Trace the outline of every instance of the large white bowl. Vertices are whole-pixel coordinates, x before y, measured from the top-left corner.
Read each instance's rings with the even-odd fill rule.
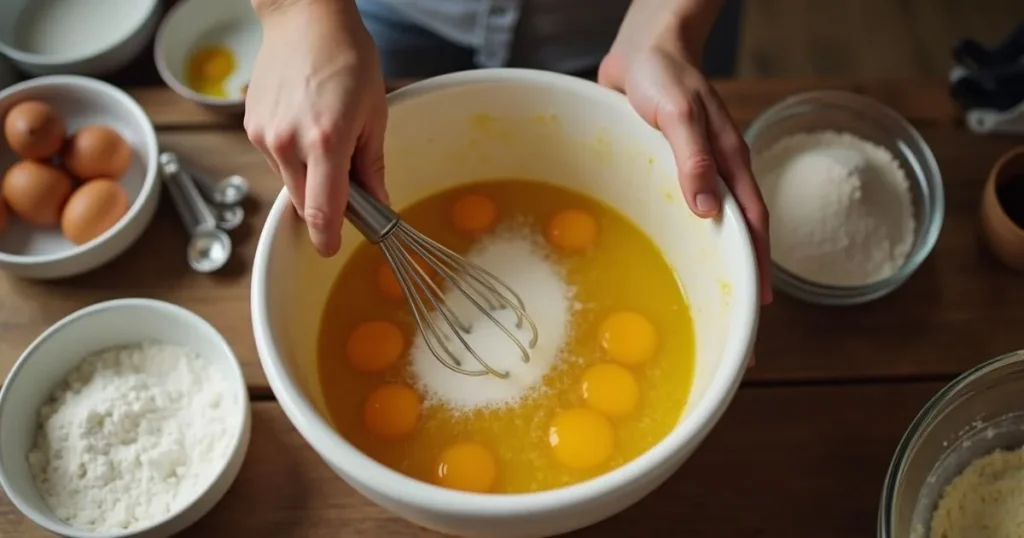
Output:
[[[251,418],[247,387],[240,365],[226,340],[206,320],[177,305],[149,299],[119,299],[96,304],[79,310],[59,321],[38,337],[19,358],[0,391],[0,485],[17,508],[34,522],[52,533],[71,538],[163,538],[171,536],[197,521],[222,498],[236,478],[245,457],[250,439]],[[230,383],[230,394],[225,395],[225,400],[233,399],[238,403],[237,426],[231,452],[227,460],[217,463],[218,470],[212,481],[200,495],[179,511],[147,527],[130,531],[108,532],[88,532],[71,527],[56,516],[39,493],[32,478],[27,456],[35,441],[38,411],[62,380],[89,355],[111,347],[135,344],[144,341],[155,341],[187,347],[212,364]]]
[[[50,0],[3,0],[0,4],[0,53],[8,57],[21,69],[31,75],[69,74],[103,76],[126,66],[144,50],[152,38],[162,11],[160,0],[88,0],[84,1]],[[20,42],[18,32],[34,23],[49,35],[44,46],[32,50]]]
[[[243,86],[248,84],[254,62],[262,40],[262,28],[249,0],[183,0],[173,7],[161,23],[156,34],[154,50],[154,60],[161,78],[173,90],[181,96],[211,108],[230,113],[241,112],[244,108]],[[235,56],[235,70],[226,83],[228,95],[222,98],[200,94],[188,87],[186,72],[189,59],[198,47],[218,45],[228,48]]]
[[[130,203],[128,211],[116,225],[88,243],[75,245],[64,238],[59,229],[45,229],[27,225],[10,215],[10,222],[0,233],[0,268],[19,277],[44,280],[68,277],[93,270],[119,256],[139,238],[151,222],[158,206],[161,184],[156,170],[158,147],[155,129],[141,106],[125,92],[111,84],[87,77],[68,75],[54,75],[27,80],[0,91],[0,118],[5,117],[9,109],[21,101],[37,99],[50,104],[65,118],[69,134],[85,125],[102,124],[114,129],[133,147],[133,160],[128,171],[120,180],[128,195]],[[0,177],[18,158],[0,137]]]
[[[531,178],[582,191],[615,207],[644,230],[661,249],[680,280],[694,315],[697,357],[692,395],[676,428],[657,446],[615,471],[569,487],[534,494],[488,495],[455,492],[409,478],[382,465],[355,448],[330,426],[320,393],[315,362],[319,317],[333,279],[361,240],[353,226],[344,227],[342,252],[331,260],[318,258],[284,191],[272,208],[259,242],[253,269],[251,307],[255,337],[262,365],[278,401],[300,433],[338,475],[372,501],[419,525],[449,534],[495,538],[547,536],[572,531],[613,515],[641,499],[669,477],[698,446],[728,406],[741,379],[755,337],[759,308],[755,260],[750,237],[737,203],[723,188],[724,213],[719,220],[701,220],[690,213],[680,192],[671,151],[661,134],[646,124],[620,94],[584,80],[552,73],[515,69],[489,69],[452,74],[417,83],[390,95],[386,150],[389,192],[398,210],[438,191],[484,178]]]

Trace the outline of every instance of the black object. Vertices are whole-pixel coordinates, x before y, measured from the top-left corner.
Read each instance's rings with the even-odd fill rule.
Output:
[[[1024,229],[1024,174],[1016,174],[1007,178],[998,185],[996,189],[996,195],[1005,213],[1018,228]]]
[[[953,51],[954,60],[963,67],[971,69],[984,69],[1006,65],[1019,61],[1024,54],[1024,23],[1020,23],[998,46],[991,50],[988,49],[973,39],[964,39],[954,46]]]
[[[966,72],[951,83],[950,92],[951,96],[966,109],[976,108],[993,109],[1003,112],[1011,109],[1024,101],[1024,23],[1022,23],[995,48],[990,50],[974,40],[964,39],[953,48],[953,57]]]

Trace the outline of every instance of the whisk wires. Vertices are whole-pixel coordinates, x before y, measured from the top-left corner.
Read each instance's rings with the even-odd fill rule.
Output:
[[[416,324],[429,350],[444,365],[453,371],[467,376],[481,376],[492,375],[506,380],[510,374],[508,370],[500,371],[489,364],[466,340],[465,336],[471,329],[470,325],[456,313],[444,298],[444,294],[425,269],[415,262],[411,253],[421,259],[452,288],[456,290],[504,333],[518,347],[524,364],[530,361],[530,350],[537,345],[538,331],[535,322],[525,313],[525,306],[520,296],[492,273],[467,260],[399,220],[379,244],[392,269],[412,311]],[[525,324],[529,325],[530,338],[527,344],[495,317],[494,312],[508,308],[516,314],[516,330],[521,330]],[[452,348],[453,338],[465,348],[482,369],[469,369]],[[432,310],[440,314],[432,316]]]

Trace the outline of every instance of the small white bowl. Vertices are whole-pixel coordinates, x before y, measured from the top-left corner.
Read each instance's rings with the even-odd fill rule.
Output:
[[[6,57],[0,56],[0,90],[1,90],[15,83],[21,79],[13,66]]]
[[[71,2],[63,0],[3,0],[0,4],[0,53],[10,58],[17,66],[30,75],[71,74],[94,76],[106,75],[126,66],[142,52],[151,41],[162,11],[159,0],[94,0]]]
[[[0,233],[0,268],[18,277],[42,280],[64,278],[90,271],[116,258],[135,242],[149,225],[158,206],[161,185],[157,172],[158,145],[155,130],[146,113],[136,101],[119,88],[92,78],[70,75],[56,75],[27,80],[0,91],[0,118],[4,117],[10,108],[24,100],[39,99],[53,106],[65,119],[69,134],[81,127],[92,124],[103,124],[115,129],[134,149],[134,157],[130,169],[119,181],[127,193],[130,203],[128,211],[117,224],[93,240],[82,245],[75,245],[64,238],[59,229],[46,229],[29,226],[10,215],[10,221]],[[18,158],[0,137],[0,177]]]
[[[200,104],[231,113],[244,110],[243,87],[248,84],[254,62],[262,40],[262,28],[249,0],[184,0],[173,7],[161,23],[156,35],[154,51],[155,62],[159,73],[164,82],[177,93]],[[225,84],[228,94],[226,98],[215,97],[198,93],[189,87],[187,81],[187,68],[190,57],[199,47],[221,45],[231,50],[235,58],[235,70]]]
[[[178,306],[156,300],[131,298],[114,300],[93,305],[72,313],[49,328],[33,342],[19,358],[0,391],[0,484],[13,504],[32,521],[49,531],[70,538],[123,538],[132,537],[161,538],[173,535],[199,520],[222,498],[236,478],[245,457],[250,439],[251,417],[247,388],[242,370],[228,343],[210,324],[197,315]],[[38,492],[30,472],[27,456],[35,441],[38,411],[61,381],[88,355],[115,346],[136,344],[148,339],[186,347],[213,363],[232,385],[230,397],[237,398],[239,405],[237,436],[230,457],[221,464],[212,482],[198,498],[166,519],[137,530],[105,533],[90,532],[74,528],[57,518]]]

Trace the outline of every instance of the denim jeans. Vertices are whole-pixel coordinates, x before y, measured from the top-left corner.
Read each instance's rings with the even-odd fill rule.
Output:
[[[455,44],[408,20],[400,13],[387,6],[371,0],[359,1],[359,8],[366,27],[376,42],[380,55],[385,78],[422,78],[450,72],[475,68],[474,53],[471,49]],[[703,72],[710,78],[734,77],[743,0],[726,0],[706,43],[703,61]],[[597,65],[584,73],[569,73],[593,79],[596,75]]]

